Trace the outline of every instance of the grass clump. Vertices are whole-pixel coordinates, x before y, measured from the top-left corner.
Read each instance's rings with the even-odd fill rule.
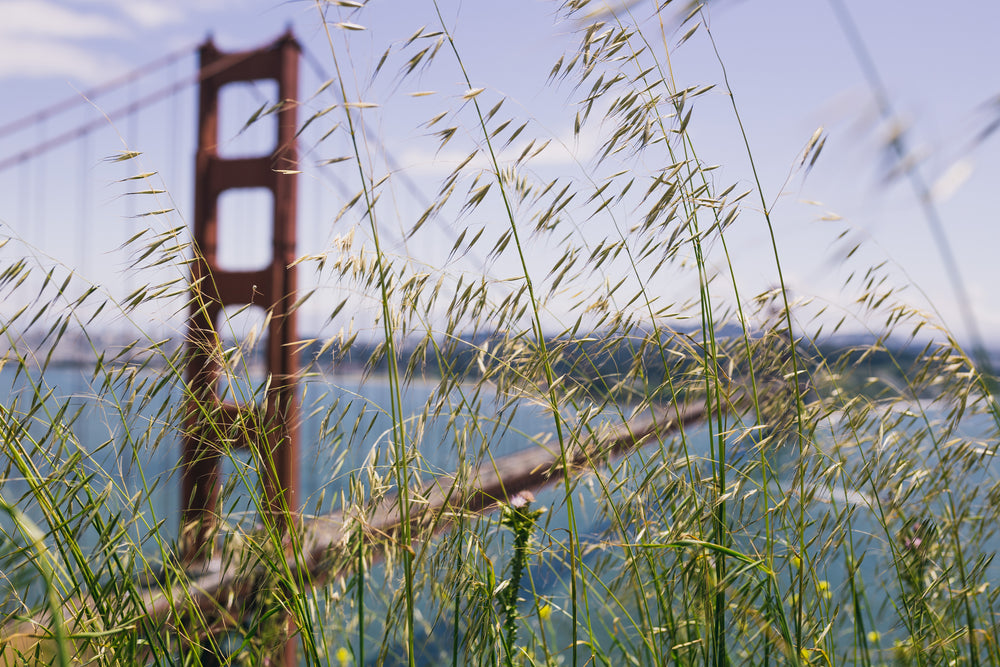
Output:
[[[138,330],[135,342],[113,353],[92,342],[93,368],[71,391],[57,384],[53,354],[68,330],[86,337],[103,311],[128,316],[147,305],[183,302],[192,252],[181,226],[153,227],[170,209],[155,201],[150,229],[132,239],[138,268],[173,271],[171,279],[138,288],[122,304],[65,271],[4,254],[1,295],[26,305],[1,322],[8,346],[0,374],[9,389],[0,417],[4,467],[0,524],[5,619],[0,660],[8,664],[274,664],[286,658],[288,636],[304,664],[699,664],[1000,664],[995,621],[998,482],[993,463],[1000,421],[987,379],[947,331],[901,298],[885,263],[852,272],[844,291],[858,289],[854,310],[834,319],[887,323],[866,343],[843,349],[827,341],[831,317],[793,299],[783,276],[777,216],[759,180],[749,191],[721,185],[697,151],[691,123],[696,103],[720,92],[710,84],[678,87],[670,57],[692,39],[714,45],[700,6],[683,15],[661,6],[662,24],[583,2],[563,2],[557,11],[576,41],[548,73],[572,98],[572,136],[595,138],[596,153],[546,164],[561,142],[489,87],[479,86],[454,28],[439,10],[415,33],[389,41],[368,66],[351,58],[368,7],[322,2],[317,16],[327,35],[332,82],[306,101],[301,140],[343,156],[314,167],[349,171],[354,194],[337,214],[330,248],[301,260],[323,277],[335,319],[353,313],[352,327],[301,345],[313,358],[302,378],[303,440],[324,454],[324,479],[305,504],[278,516],[259,489],[271,463],[266,455],[247,458],[233,444],[268,424],[233,435],[220,418],[204,427],[229,471],[212,559],[196,567],[177,562],[176,469],[185,411],[195,398],[184,378],[183,348]],[[767,240],[775,288],[748,295],[729,240],[736,225],[756,225]],[[414,145],[447,168],[437,184],[409,181],[371,127],[419,127]],[[484,500],[477,490],[515,454],[548,453],[547,486],[520,495],[509,487]],[[249,342],[208,341],[231,377],[229,389],[245,402],[264,394],[269,379],[253,375]],[[452,248],[425,256],[405,251],[436,225],[454,230]],[[419,88],[420,115],[400,99],[426,80],[459,82],[457,90],[433,95]],[[394,205],[413,184],[432,199],[419,207]],[[818,160],[823,137],[813,136],[800,159],[801,168]],[[341,374],[349,363],[361,368],[360,379]],[[697,424],[678,416],[694,409],[703,417]]]

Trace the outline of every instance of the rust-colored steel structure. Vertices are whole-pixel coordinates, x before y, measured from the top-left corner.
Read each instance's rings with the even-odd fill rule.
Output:
[[[191,303],[187,337],[186,379],[188,391],[182,466],[182,552],[188,562],[208,557],[217,519],[223,442],[250,449],[257,464],[269,515],[276,521],[287,521],[296,508],[298,443],[297,335],[294,305],[296,290],[295,248],[296,244],[297,156],[296,148],[299,46],[289,31],[272,44],[252,51],[222,53],[210,39],[200,47],[200,82],[194,223],[196,254],[191,265]],[[263,405],[240,405],[220,399],[219,383],[223,367],[218,320],[225,306],[257,305],[268,311],[266,362],[270,380]],[[228,159],[218,155],[220,88],[235,82],[276,80],[281,107],[277,112],[277,136],[274,151],[267,156]],[[217,263],[219,238],[218,199],[223,192],[246,188],[267,188],[273,195],[272,255],[269,264],[260,270],[244,271],[222,270]]]

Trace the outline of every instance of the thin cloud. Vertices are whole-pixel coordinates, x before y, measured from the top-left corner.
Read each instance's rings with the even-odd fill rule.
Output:
[[[86,85],[97,83],[122,70],[122,63],[116,58],[93,47],[94,40],[106,41],[126,34],[124,22],[94,11],[92,5],[84,9],[45,0],[2,0],[0,4],[0,35],[4,48],[0,50],[0,77],[23,77],[32,78],[55,77],[70,79]]]
[[[0,15],[4,16],[0,24],[0,36],[7,38],[41,37],[82,39],[111,36],[120,33],[120,26],[106,17],[92,12],[82,12],[44,0],[8,0],[0,3]],[[4,50],[11,50],[10,44],[5,44]]]
[[[0,77],[64,77],[89,85],[96,84],[123,70],[123,63],[114,57],[63,41],[47,39],[15,39],[4,37],[4,48],[0,50]]]
[[[4,47],[0,52],[0,77],[55,78],[69,79],[84,85],[96,84],[121,72],[128,64],[114,54],[116,44],[144,38],[152,32],[183,23],[193,13],[210,10],[217,4],[208,0],[204,5],[167,3],[151,0],[20,0],[0,0],[0,39]]]
[[[152,0],[88,0],[87,4],[90,6],[99,5],[116,14],[123,16],[130,23],[142,29],[155,29],[182,22],[186,17],[186,12],[194,11],[199,8],[195,5],[179,9],[180,3],[170,3]]]
[[[182,13],[178,12],[175,7],[160,2],[134,1],[125,3],[120,3],[120,7],[129,18],[136,24],[146,29],[162,27],[180,22],[184,18]]]

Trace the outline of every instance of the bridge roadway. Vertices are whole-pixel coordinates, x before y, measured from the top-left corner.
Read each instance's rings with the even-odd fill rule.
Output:
[[[561,480],[567,467],[572,475],[601,466],[610,457],[619,456],[707,417],[706,403],[699,399],[688,404],[651,409],[568,450],[564,459],[561,452],[537,447],[484,463],[463,485],[452,475],[437,476],[431,486],[411,492],[410,526],[423,527],[436,531],[444,530],[455,516],[492,511],[520,493],[537,490]],[[222,630],[245,613],[245,601],[259,583],[264,566],[249,567],[238,558],[215,559],[187,567],[183,574],[148,579],[140,590],[140,606],[147,611],[143,627],[158,633],[189,613],[208,620],[213,631]],[[285,550],[285,566],[295,580],[318,586],[351,567],[351,537],[357,535],[360,527],[375,556],[401,529],[397,497],[389,497],[370,508],[362,516],[340,512],[304,520],[299,548]],[[15,648],[26,652],[39,641],[47,642],[53,638],[46,615],[6,627],[0,633],[0,647]],[[63,605],[66,626],[73,624],[72,617],[87,601]]]

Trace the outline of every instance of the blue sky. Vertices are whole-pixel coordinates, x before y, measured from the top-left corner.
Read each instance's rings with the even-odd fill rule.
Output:
[[[889,125],[880,119],[871,92],[828,1],[745,0],[710,3],[706,15],[744,123],[765,197],[770,203],[787,281],[794,294],[846,314],[857,293],[842,286],[850,272],[887,259],[892,278],[916,307],[935,311],[960,337],[966,334],[936,248],[914,195],[903,180],[885,181],[880,167]],[[931,183],[981,331],[992,345],[1000,342],[1000,296],[996,290],[998,233],[993,193],[1000,170],[995,136],[977,143],[977,134],[1000,113],[990,102],[1000,93],[1000,43],[993,34],[1000,21],[1000,5],[985,2],[913,3],[848,0],[847,5],[873,57],[926,180]],[[294,1],[0,0],[0,81],[7,101],[0,109],[0,126],[169,53],[192,48],[210,33],[222,49],[248,48],[267,42],[291,25],[310,53],[331,72],[330,48],[316,2]],[[139,208],[116,181],[135,172],[135,165],[103,161],[127,145],[142,152],[142,168],[161,174],[179,215],[163,225],[181,224],[190,211],[194,99],[191,87],[134,117],[114,120],[102,131],[0,174],[0,221],[43,256],[76,268],[119,295],[143,279],[123,272],[126,260],[114,251],[134,231]],[[570,86],[550,85],[545,78],[559,54],[575,47],[574,25],[558,21],[558,3],[527,0],[500,2],[441,2],[474,85],[508,98],[514,113],[533,120],[532,129],[563,142],[542,156],[541,173],[575,169],[598,145],[599,125],[572,138],[576,96]],[[347,90],[371,96],[387,110],[366,116],[417,187],[431,187],[464,155],[460,145],[437,154],[414,118],[427,119],[441,102],[458,99],[465,87],[454,69],[438,68],[394,88],[392,75],[370,87],[365,76],[385,45],[405,39],[423,24],[434,30],[437,19],[431,2],[374,0],[359,12],[324,2],[329,21],[356,21],[365,31],[332,31],[342,65],[357,73]],[[701,160],[722,166],[715,173],[716,186],[754,187],[753,174],[729,100],[721,85],[696,102],[691,128]],[[189,55],[146,79],[17,135],[0,137],[0,159],[193,73],[195,59]],[[765,290],[777,280],[759,205],[751,201],[730,235],[734,262],[748,295]],[[337,232],[329,223],[350,187],[313,176],[302,185],[302,253],[320,252]],[[670,55],[679,85],[721,83],[722,71],[703,30]],[[269,91],[252,88],[236,95],[227,127],[232,136]],[[819,160],[807,177],[795,168],[807,141],[820,126],[828,139]],[[433,259],[447,240],[440,236],[409,243],[407,251]],[[252,220],[261,201],[252,199],[230,205],[235,217]],[[651,2],[632,3],[632,15],[653,30]],[[397,205],[403,218],[420,204],[400,187]],[[309,95],[322,80],[303,66],[302,93]],[[311,317],[318,323],[335,295],[321,296]],[[254,147],[253,132],[232,140],[234,152]],[[338,148],[322,146],[309,159],[333,158]],[[436,97],[414,98],[406,95],[419,87],[438,91]],[[849,262],[841,257],[857,240],[864,244]],[[670,45],[681,36],[669,24]],[[240,247],[235,255],[253,255],[254,249]]]

